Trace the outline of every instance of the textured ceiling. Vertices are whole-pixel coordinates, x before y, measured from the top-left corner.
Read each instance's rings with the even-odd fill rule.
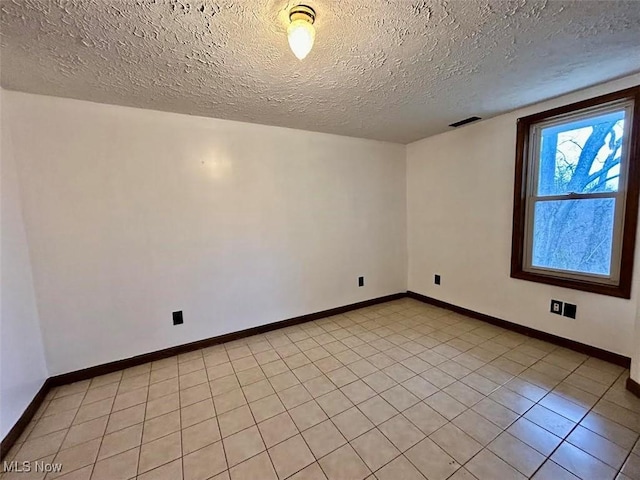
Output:
[[[94,101],[290,127],[405,143],[447,130],[450,123],[474,115],[487,117],[640,70],[640,5],[639,1],[415,0],[307,0],[317,12],[315,47],[305,61],[299,62],[289,50],[285,33],[288,7],[298,2],[283,0],[214,1],[210,0],[1,0],[1,83],[4,88]]]

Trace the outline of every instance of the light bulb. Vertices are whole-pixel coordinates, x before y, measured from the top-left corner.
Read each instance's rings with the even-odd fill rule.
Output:
[[[294,54],[299,60],[303,60],[311,50],[313,46],[315,38],[315,29],[310,21],[303,19],[296,19],[290,23],[287,32],[289,45]]]

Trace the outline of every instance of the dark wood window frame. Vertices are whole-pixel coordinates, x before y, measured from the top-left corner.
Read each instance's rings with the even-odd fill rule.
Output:
[[[538,113],[517,119],[517,130],[514,200],[512,241],[511,277],[519,279],[601,294],[629,299],[631,294],[634,254],[638,216],[638,200],[640,189],[640,85],[616,92]],[[533,272],[524,270],[527,218],[526,214],[527,202],[527,184],[529,176],[530,162],[528,158],[529,147],[529,137],[532,125],[560,116],[628,98],[634,102],[633,114],[631,119],[631,135],[629,140],[628,165],[622,233],[619,279],[617,284],[606,284]]]

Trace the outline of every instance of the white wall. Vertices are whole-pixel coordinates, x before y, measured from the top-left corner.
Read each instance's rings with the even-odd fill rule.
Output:
[[[48,376],[33,286],[30,261],[19,195],[16,167],[12,153],[11,140],[5,133],[6,119],[2,95],[0,95],[0,132],[3,136],[0,140],[0,228],[1,232],[0,249],[0,438],[4,438],[32,400]]]
[[[634,285],[631,301],[510,278],[511,239],[516,130],[516,119],[543,110],[639,84],[640,74],[569,95],[416,142],[407,146],[408,249],[409,253],[408,288],[413,291],[476,311],[629,356],[634,352],[634,332],[640,276],[640,254],[636,254]],[[548,313],[551,297],[577,304],[578,314],[575,320]],[[433,285],[433,276],[437,273],[442,275],[442,286]]]
[[[48,365],[52,375],[342,305],[406,290],[406,201],[405,146],[273,127],[113,106],[6,91],[3,99],[10,125],[5,125],[19,168],[23,207]],[[171,311],[184,310],[185,325],[172,326]],[[358,289],[357,276],[366,276],[366,286]]]

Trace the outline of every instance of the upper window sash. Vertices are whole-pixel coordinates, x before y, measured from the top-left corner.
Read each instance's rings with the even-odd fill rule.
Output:
[[[602,105],[562,115],[532,124],[530,128],[528,159],[529,163],[527,189],[527,197],[540,199],[552,197],[559,199],[582,198],[598,198],[597,194],[592,196],[589,192],[568,191],[555,194],[540,192],[540,176],[542,131],[556,127],[561,131],[563,127],[573,120],[582,120],[571,124],[573,129],[579,128],[581,123],[585,126],[591,126],[594,118],[610,115],[612,118],[625,119],[622,137],[620,171],[618,181],[617,192],[626,193],[626,182],[628,162],[629,144],[633,115],[634,101],[627,98]],[[623,115],[618,114],[623,111]]]

